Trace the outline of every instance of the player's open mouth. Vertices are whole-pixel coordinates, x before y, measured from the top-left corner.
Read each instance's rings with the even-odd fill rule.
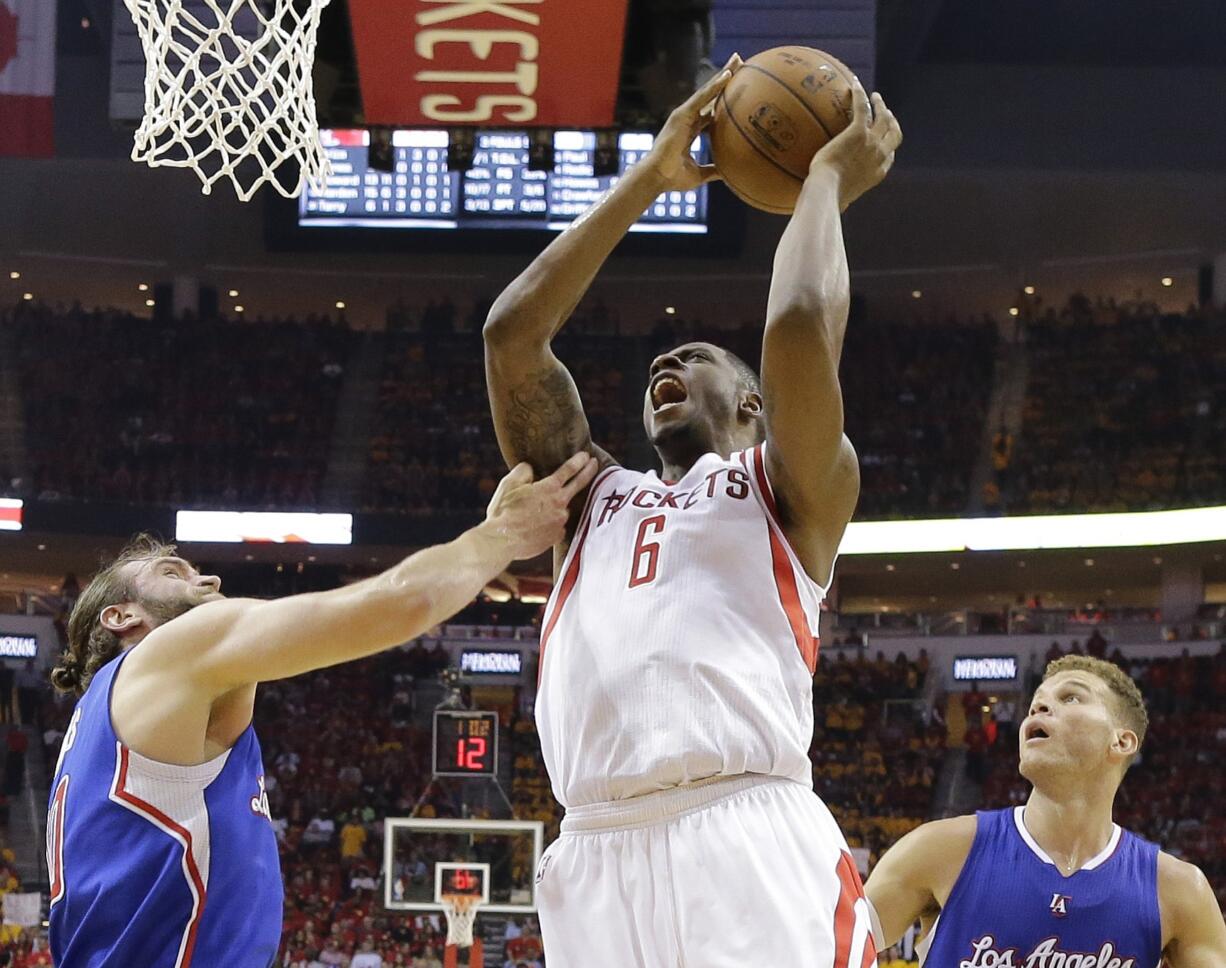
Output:
[[[1040,724],[1036,723],[1026,728],[1025,735],[1025,741],[1028,746],[1031,743],[1045,740],[1050,738],[1047,729]]]
[[[668,407],[684,402],[688,397],[688,391],[682,382],[675,377],[667,374],[662,374],[656,378],[651,387],[651,400],[654,411],[658,412]]]

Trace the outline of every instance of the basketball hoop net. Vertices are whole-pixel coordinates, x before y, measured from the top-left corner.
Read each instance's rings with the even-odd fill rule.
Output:
[[[320,192],[332,170],[320,142],[311,75],[321,11],[330,0],[124,0],[138,31],[146,56],[145,115],[136,135],[131,158],[152,166],[191,167],[201,179],[206,196],[217,181],[228,177],[241,201],[248,201],[261,186],[270,182],[284,197],[298,197],[306,184]],[[296,162],[297,177],[276,174],[285,162]]]
[[[473,930],[476,916],[482,901],[480,896],[457,894],[443,894],[439,900],[443,907],[448,927],[447,944],[459,947],[471,947],[474,942]]]

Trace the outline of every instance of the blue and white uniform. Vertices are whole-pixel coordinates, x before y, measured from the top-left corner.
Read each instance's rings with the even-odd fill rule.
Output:
[[[249,726],[230,750],[203,765],[181,766],[155,762],[127,748],[116,736],[110,716],[110,690],[127,652],[98,670],[76,707],[64,739],[52,786],[47,833],[48,866],[51,878],[50,941],[57,968],[207,968],[224,965],[239,968],[268,968],[276,957],[281,932],[283,891],[277,845],[269,814],[260,747],[253,728]]]
[[[1010,809],[977,813],[977,834],[962,870],[930,936],[922,964],[932,968],[1153,968],[1161,963],[1162,946],[1157,879],[1158,847],[1115,825],[1105,850],[1066,878],[1025,828],[1023,806]]]

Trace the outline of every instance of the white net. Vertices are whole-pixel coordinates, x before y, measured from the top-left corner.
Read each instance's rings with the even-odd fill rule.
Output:
[[[131,159],[151,165],[192,168],[202,180],[205,195],[220,180],[228,178],[242,201],[247,201],[267,182],[288,198],[298,196],[306,184],[320,191],[332,169],[320,142],[311,74],[321,11],[330,0],[124,0],[137,26],[146,57],[145,115],[136,135]]]
[[[470,947],[473,943],[473,932],[476,915],[481,901],[480,897],[464,895],[443,895],[440,900],[443,906],[448,927],[447,944],[459,947]]]

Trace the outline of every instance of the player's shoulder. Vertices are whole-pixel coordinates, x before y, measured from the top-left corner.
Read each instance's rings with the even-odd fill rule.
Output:
[[[974,841],[978,828],[978,819],[975,813],[936,820],[923,824],[907,835],[914,838],[918,849],[936,854],[956,854],[960,860],[964,860]]]
[[[1163,946],[1186,942],[1210,946],[1216,951],[1226,943],[1226,933],[1220,929],[1222,915],[1213,886],[1200,868],[1165,852],[1157,854],[1157,896],[1161,913]]]
[[[893,846],[889,853],[894,855],[894,860],[910,869],[920,869],[934,873],[944,871],[953,873],[955,878],[964,865],[973,845],[978,827],[977,817],[972,814],[931,821],[921,825],[908,833]]]
[[[1206,901],[1215,901],[1215,896],[1211,885],[1203,871],[1196,865],[1178,858],[1160,850],[1157,859],[1157,876],[1159,900],[1162,905],[1177,915],[1182,912],[1192,914]]]

